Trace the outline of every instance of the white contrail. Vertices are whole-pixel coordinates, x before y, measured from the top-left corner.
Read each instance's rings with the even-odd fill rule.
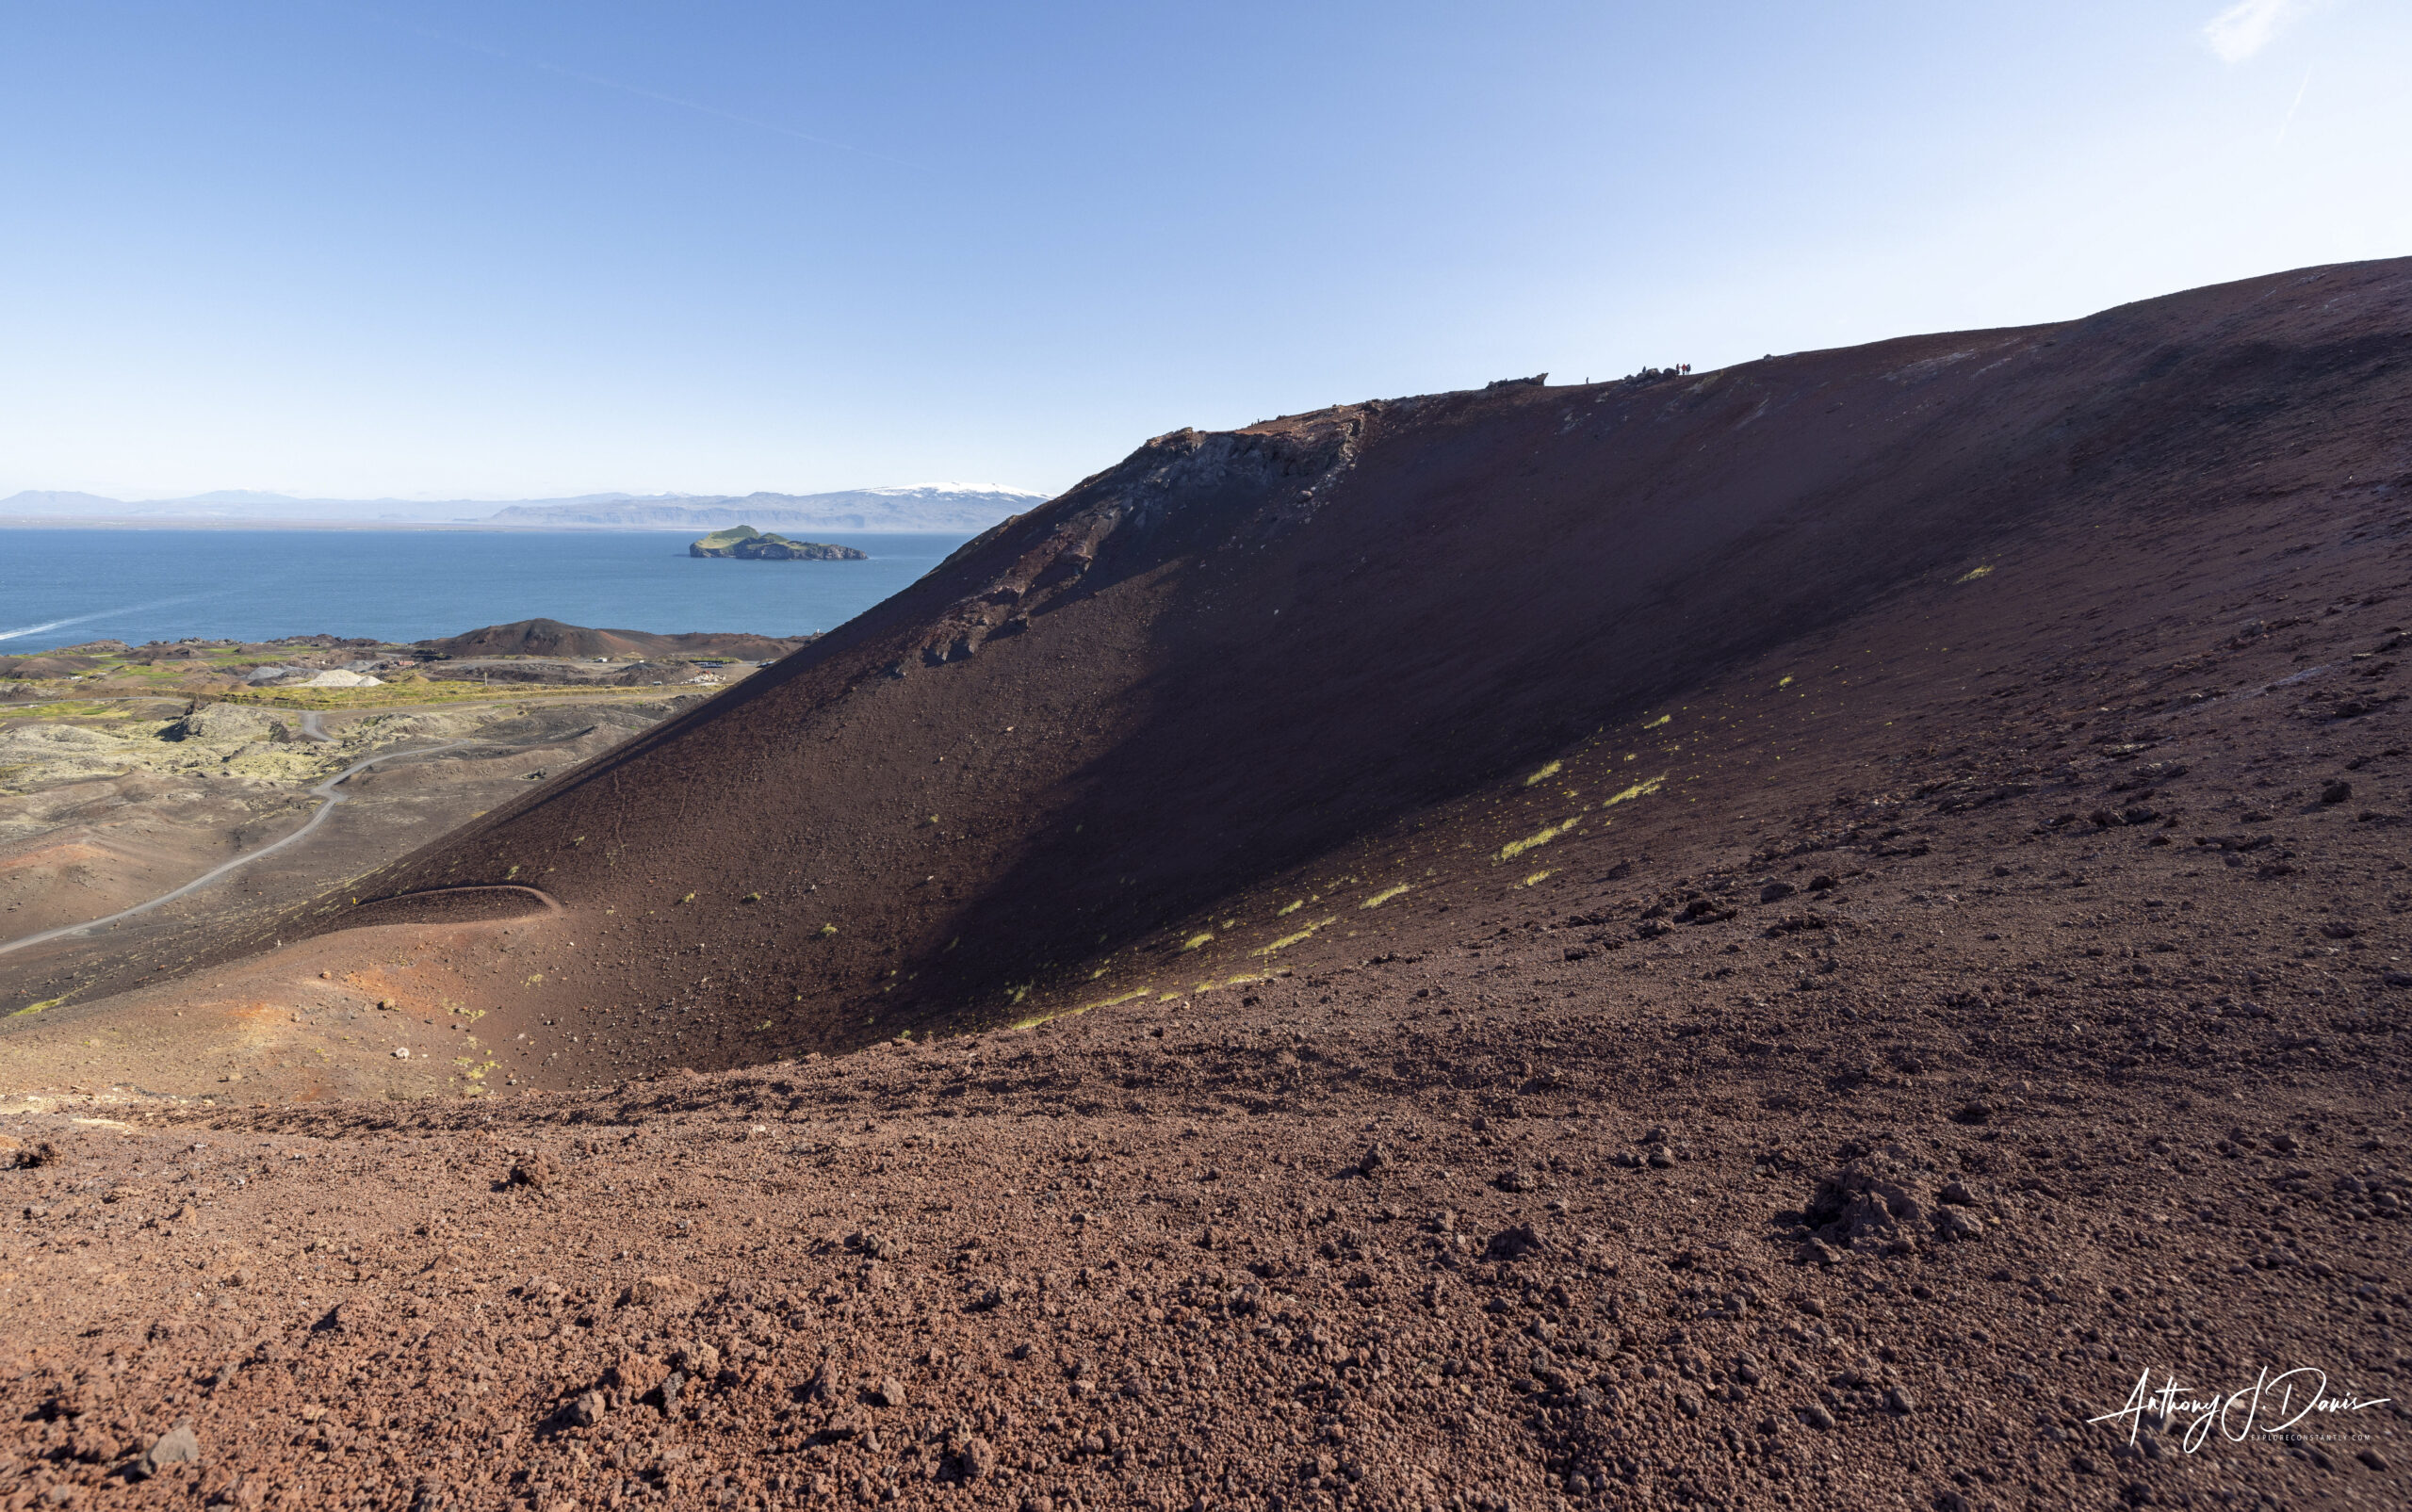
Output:
[[[2304,79],[2276,137],[2275,144],[2282,144],[2286,135],[2306,94],[2313,70],[2307,66]]]
[[[6,641],[70,626],[193,601],[197,599],[221,595],[218,593],[196,593],[82,615],[64,618],[0,632],[0,641]]]
[[[2228,64],[2239,64],[2263,50],[2278,34],[2313,9],[2320,0],[2240,0],[2205,24],[2200,34],[2213,52]]]

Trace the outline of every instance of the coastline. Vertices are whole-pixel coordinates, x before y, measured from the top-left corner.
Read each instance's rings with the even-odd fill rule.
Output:
[[[588,535],[629,533],[687,536],[695,528],[690,524],[529,524],[469,520],[449,522],[367,521],[350,520],[300,521],[292,520],[119,517],[0,516],[0,530],[245,530],[286,532],[371,531],[464,532],[532,535]],[[970,536],[956,530],[872,530],[841,526],[824,528],[855,535],[888,536]]]
[[[251,523],[70,525],[10,528],[0,560],[0,655],[34,653],[105,638],[127,641],[229,640],[252,643],[341,628],[347,636],[403,644],[459,634],[466,628],[542,618],[576,626],[633,626],[667,633],[742,627],[791,636],[831,629],[910,584],[969,539],[960,533],[828,532],[823,537],[867,551],[871,559],[781,574],[729,573],[686,554],[693,531],[654,528],[361,525],[317,528]]]

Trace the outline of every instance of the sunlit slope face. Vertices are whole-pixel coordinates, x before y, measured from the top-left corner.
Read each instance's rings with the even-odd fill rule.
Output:
[[[2371,466],[2386,415],[2403,416],[2406,266],[2396,262],[2288,275],[2135,305],[2062,326],[1909,339],[1653,382],[1503,389],[1352,406],[1216,435],[1179,431],[974,543],[909,591],[671,724],[274,927],[275,936],[340,926],[358,902],[384,924],[409,916],[412,896],[473,886],[534,886],[566,906],[575,937],[526,989],[561,1013],[680,1016],[689,1065],[1009,1016],[1088,976],[1123,943],[1427,806],[1530,771],[1727,667],[1875,607],[1899,590],[1976,571],[1998,543],[2087,520],[2185,522],[2246,486],[2257,456],[2334,453],[2340,473]]]

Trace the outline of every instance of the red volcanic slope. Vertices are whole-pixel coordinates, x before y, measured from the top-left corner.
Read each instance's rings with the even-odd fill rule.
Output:
[[[668,1057],[703,1064],[1023,1016],[1160,984],[1133,965],[1230,922],[1228,975],[1310,919],[1273,912],[1285,877],[1335,875],[1367,846],[1398,842],[1437,805],[1582,751],[1597,731],[1642,728],[1688,691],[1845,626],[1904,671],[1942,591],[1992,561],[2019,559],[1984,587],[2000,634],[2048,659],[2051,619],[2091,593],[2133,610],[2133,587],[2183,551],[2402,476],[2412,264],[2392,261],[2280,275],[2146,301],[2057,326],[1915,337],[1650,383],[1512,387],[1348,406],[1219,434],[1178,431],[966,546],[914,587],[714,700],[255,937],[341,926],[356,903],[458,886],[532,883],[561,901],[591,943],[550,959],[528,1008],[586,1016],[585,1075]],[[1459,878],[1488,886],[1513,835],[1504,827],[1416,857],[1394,929]],[[1664,774],[1615,750],[1594,779]],[[675,1049],[646,1028],[675,1010],[684,1027]]]
[[[2405,606],[2412,603],[2412,265],[2393,262],[2257,279],[2060,325],[1799,356],[1672,383],[1442,396],[1159,441],[765,675],[166,984],[0,1020],[0,1074],[39,1094],[0,1112],[10,1231],[0,1305],[0,1501],[161,1506],[665,1506],[1854,1508],[2412,1504],[2402,1439],[2412,1029]],[[2120,1411],[2139,1389],[2238,1392],[2316,1370],[2337,1404],[2298,1443],[2249,1401],[2214,1439]]]

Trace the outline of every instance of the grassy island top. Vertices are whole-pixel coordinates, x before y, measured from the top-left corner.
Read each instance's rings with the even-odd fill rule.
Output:
[[[790,540],[775,534],[760,532],[749,526],[741,525],[706,535],[691,544],[690,557],[749,560],[869,560],[866,553],[844,545]]]

